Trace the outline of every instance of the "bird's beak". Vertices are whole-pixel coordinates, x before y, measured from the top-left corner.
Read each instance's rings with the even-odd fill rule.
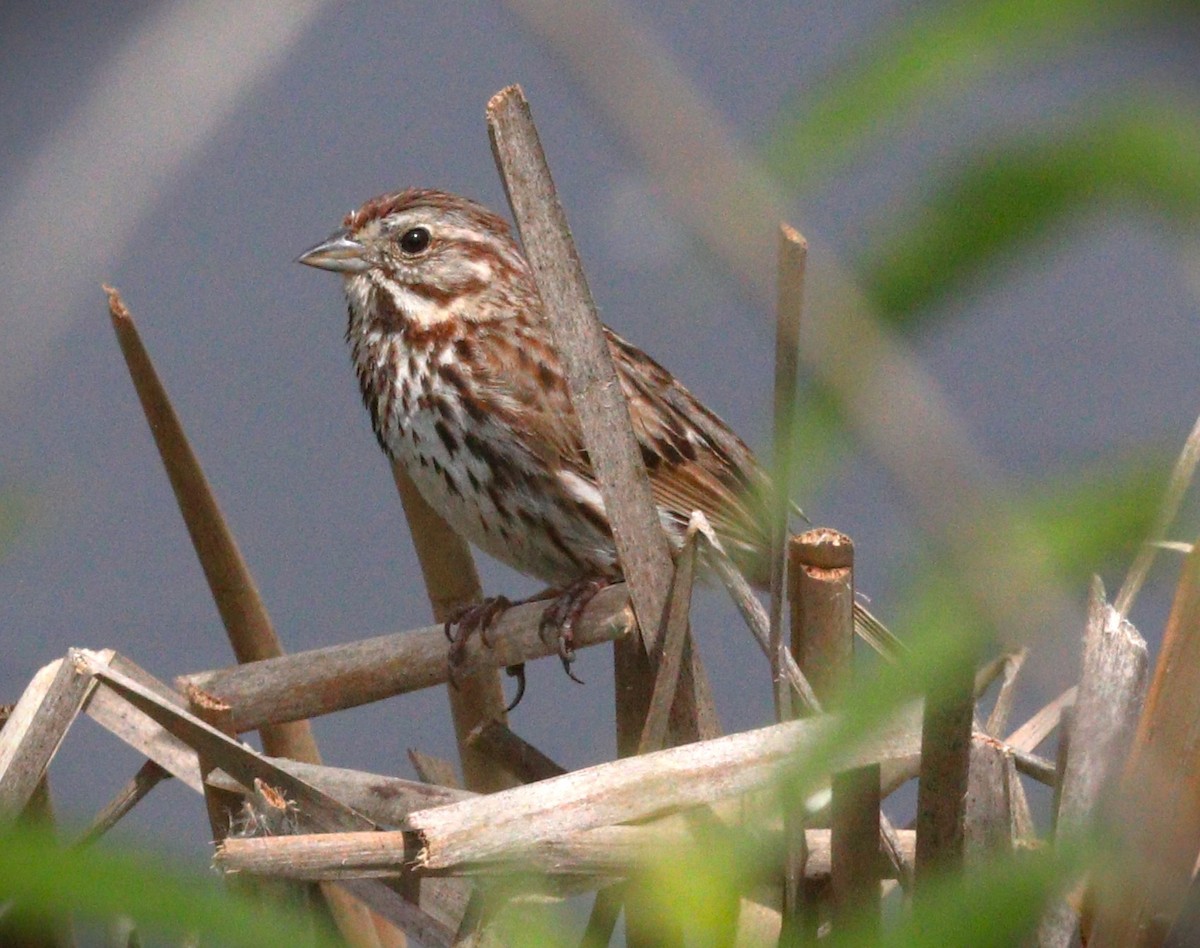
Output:
[[[370,269],[371,265],[367,258],[367,248],[361,243],[349,237],[345,229],[336,232],[327,239],[299,256],[296,262],[334,272],[353,273],[360,272]]]

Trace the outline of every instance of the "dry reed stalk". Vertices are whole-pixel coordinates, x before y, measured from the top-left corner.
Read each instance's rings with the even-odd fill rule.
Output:
[[[618,690],[629,692],[618,696],[619,753],[630,754],[637,750],[653,685],[651,662],[660,654],[659,638],[668,600],[672,563],[667,540],[661,528],[629,418],[627,406],[564,213],[556,193],[527,100],[519,86],[511,86],[496,94],[487,105],[487,117],[492,149],[517,226],[551,322],[551,331],[562,362],[568,387],[613,532],[620,563],[638,621],[645,656],[617,655]],[[706,677],[693,646],[689,648],[675,699],[680,706],[672,721],[677,741],[701,739],[720,733]],[[617,644],[616,650],[636,650],[632,644]]]
[[[763,653],[770,660],[771,652],[768,614],[743,575],[726,552],[704,515],[696,511],[693,515],[692,524],[698,536],[704,540],[706,562],[727,591]],[[811,687],[789,650],[779,652],[780,670],[791,690],[793,702],[810,713],[819,712],[820,705]]]
[[[97,689],[92,694],[85,708],[86,712],[94,721],[124,742],[157,764],[198,794],[203,794],[204,787],[196,751],[170,733],[155,721],[107,689]]]
[[[97,695],[108,689],[192,749],[195,753],[234,778],[245,787],[252,787],[257,778],[297,804],[303,828],[322,831],[375,829],[375,825],[364,817],[199,719],[179,706],[177,694],[173,700],[159,694],[164,685],[146,686],[107,662],[104,656],[84,650],[72,650],[70,655],[80,669],[98,680],[102,687],[96,689]],[[413,903],[403,896],[404,882],[379,882],[371,880],[353,880],[342,884],[343,888],[388,920],[428,945],[449,945],[454,928],[444,918]]]
[[[571,401],[580,422],[582,438],[597,480],[640,632],[640,639],[619,640],[614,645],[614,677],[618,754],[625,756],[639,753],[655,690],[655,664],[661,655],[673,568],[667,539],[660,524],[626,404],[596,309],[524,94],[518,85],[498,92],[487,104],[487,119],[494,158],[549,318],[551,334],[563,366]],[[689,639],[674,695],[670,724],[675,743],[706,739],[720,732],[706,674],[693,643]],[[653,935],[652,910],[638,910],[636,901],[626,903],[627,941],[634,946],[680,940],[677,932]]]
[[[282,758],[266,758],[270,763],[315,787],[381,825],[399,825],[412,812],[471,798],[477,795],[458,788],[353,770],[295,762]],[[209,782],[230,789],[248,790],[241,783],[223,772],[209,776]]]
[[[241,793],[220,788],[208,782],[207,778],[218,766],[209,755],[198,751],[198,762],[203,788],[203,796],[214,841],[219,841],[227,836],[230,830],[232,817],[238,812],[244,798]],[[229,707],[201,690],[193,686],[185,693],[188,711],[197,718],[230,738],[237,737],[232,725],[232,715]]]
[[[671,714],[682,670],[682,663],[689,644],[689,613],[696,566],[697,534],[690,523],[684,543],[675,561],[664,619],[664,629],[659,638],[660,653],[652,664],[656,667],[654,680],[637,749],[639,754],[661,749],[666,746]]]
[[[787,761],[812,749],[838,722],[830,715],[783,724],[602,764],[489,796],[411,814],[405,825],[421,834],[422,846],[416,865],[424,869],[437,869],[463,862],[491,859],[496,853],[594,827],[634,821],[675,810],[701,806],[761,789],[778,778]],[[917,749],[919,727],[911,718],[895,722],[855,747],[841,748],[835,756],[834,769],[846,769],[889,758],[912,755]]]
[[[256,585],[153,364],[129,312],[117,290],[106,286],[111,320],[142,408],[236,658],[243,663],[282,655],[281,645]],[[322,891],[339,928],[351,943],[362,948],[376,948],[382,943],[400,948],[405,939],[370,920],[339,891]],[[261,728],[260,733],[266,753],[317,763],[322,761],[307,721],[294,721]]]
[[[851,674],[853,662],[854,620],[853,544],[848,536],[824,527],[808,531],[791,539],[788,550],[793,654],[824,707],[835,705]],[[831,824],[834,856],[831,879],[834,929],[844,930],[855,919],[878,918],[881,829],[880,814],[881,773],[877,763],[833,775],[832,781]]]
[[[974,710],[974,672],[971,663],[963,662],[959,667],[949,670],[926,696],[922,733],[917,812],[917,842],[915,876],[918,899],[929,882],[941,874],[962,870],[964,852],[966,803]]]
[[[1016,691],[1016,684],[1029,652],[1028,648],[1022,648],[1001,656],[1000,663],[1003,679],[995,703],[984,728],[985,732],[994,737],[1000,737],[1007,727]],[[977,681],[977,695],[979,690]]]
[[[172,775],[155,761],[147,759],[138,771],[98,813],[76,843],[77,846],[86,846],[101,838],[143,799],[148,795],[150,791],[165,779]]]
[[[1012,801],[1009,796],[1010,784],[1008,777],[1009,762],[1002,743],[977,731],[971,737],[963,820],[963,855],[968,865],[979,865],[995,854],[1011,850],[1014,836],[1014,822]]]
[[[665,860],[686,862],[689,857],[701,854],[708,843],[677,824],[670,829],[651,825],[601,827],[569,836],[547,840],[526,849],[516,849],[494,860],[461,864],[444,871],[465,875],[494,876],[516,871],[567,878],[565,884],[592,887],[603,885]],[[242,872],[306,880],[393,876],[408,869],[410,837],[404,831],[372,831],[225,839],[218,847],[214,862],[224,872]],[[810,829],[805,831],[809,861],[805,868],[809,882],[828,881],[833,860],[830,829]],[[898,832],[903,851],[911,858],[915,845],[915,832],[904,830]],[[557,891],[561,882],[548,880],[548,886]],[[767,839],[764,850],[778,851]]]
[[[105,286],[112,323],[137,394],[201,566],[239,663],[276,657],[283,652],[256,585],[214,495],[125,304],[116,290]],[[309,728],[299,721],[285,726],[263,728],[262,735],[265,749],[274,756],[293,756],[319,764],[319,756]]]
[[[6,820],[18,817],[35,793],[62,741],[80,711],[93,685],[91,675],[74,660],[74,651],[38,670],[9,714],[8,719],[0,733],[0,819]],[[112,652],[104,652],[96,655],[96,662],[109,662]]]
[[[1106,804],[1121,763],[1128,755],[1146,693],[1148,662],[1146,643],[1134,627],[1107,603],[1101,582],[1097,576],[1091,586],[1080,677],[1075,705],[1071,717],[1070,741],[1063,755],[1062,776],[1056,801],[1055,833],[1073,836],[1089,830]],[[1068,901],[1056,905],[1039,926],[1038,943],[1045,948],[1068,948],[1079,929],[1079,914]]]
[[[488,756],[505,769],[521,783],[529,783],[561,775],[568,772],[535,747],[524,740],[500,722],[493,721],[478,727],[468,737],[468,743],[475,749]]]
[[[298,653],[232,667],[193,673],[176,679],[177,688],[195,684],[231,705],[239,732],[254,729],[264,722],[317,716],[448,682],[447,645],[442,624]],[[491,646],[485,646],[479,636],[472,636],[466,644],[459,685],[463,687],[482,670],[512,665],[555,653],[537,632],[545,605],[532,603],[513,607],[499,616],[488,636]],[[576,645],[580,648],[607,642],[627,634],[633,625],[624,584],[602,590],[588,605],[576,626]]]
[[[1061,693],[1032,715],[1028,720],[1009,735],[1005,743],[1022,752],[1031,753],[1039,747],[1061,723],[1064,711],[1073,707],[1077,696],[1077,686],[1072,686]]]
[[[473,921],[472,912],[479,895],[478,887],[467,884],[463,879],[424,879],[421,884],[422,905],[428,907],[431,899],[449,907],[448,917],[459,921],[454,944],[459,945],[460,935]],[[418,788],[423,788],[425,793],[433,792],[452,797],[448,802],[475,797],[475,793],[462,789],[452,764],[447,760],[410,748],[407,754],[422,783],[414,784]],[[388,818],[386,822],[394,825],[401,822],[407,814],[418,808],[412,790],[402,790],[404,799],[400,809],[391,804],[386,807]],[[372,807],[359,810],[373,820],[372,812],[384,812],[384,807],[375,806],[372,800]],[[395,786],[386,786],[385,794],[391,794]]]
[[[775,362],[773,397],[773,461],[772,470],[774,490],[771,498],[770,549],[770,598],[768,638],[776,721],[794,718],[791,696],[783,675],[783,608],[786,578],[788,529],[794,446],[798,356],[808,245],[802,235],[788,224],[782,223],[779,228],[778,245]]]
[[[1156,557],[1161,544],[1167,539],[1167,532],[1175,518],[1194,477],[1197,466],[1200,462],[1200,417],[1194,425],[1172,470],[1154,523],[1134,560],[1114,600],[1114,608],[1120,616],[1128,615]]]

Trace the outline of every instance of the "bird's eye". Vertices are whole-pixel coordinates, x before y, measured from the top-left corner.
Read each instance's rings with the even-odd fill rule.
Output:
[[[399,242],[401,249],[405,254],[416,255],[421,253],[428,248],[431,240],[430,231],[424,227],[413,227],[402,234]]]

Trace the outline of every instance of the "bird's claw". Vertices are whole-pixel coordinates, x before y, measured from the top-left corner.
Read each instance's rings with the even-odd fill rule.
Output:
[[[484,645],[490,648],[493,644],[488,635],[497,618],[511,606],[512,602],[504,596],[488,597],[477,603],[473,603],[455,610],[444,624],[444,631],[450,644],[449,657],[449,681],[456,689],[458,685],[456,673],[465,663],[467,643],[472,635],[478,632]]]
[[[613,582],[608,577],[586,577],[567,586],[546,609],[539,625],[539,637],[548,645],[553,642],[567,677],[579,684],[585,683],[571,671],[576,657],[574,629],[578,620],[587,606],[598,593]]]
[[[522,699],[526,688],[526,680],[525,667],[524,662],[506,667],[506,672],[508,676],[513,677],[517,679],[517,687],[516,694],[512,701],[505,708],[506,714],[514,710]]]

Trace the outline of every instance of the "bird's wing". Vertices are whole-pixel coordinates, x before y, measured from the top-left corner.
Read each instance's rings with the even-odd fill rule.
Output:
[[[609,329],[608,336],[618,375],[629,403],[632,424],[650,479],[654,499],[684,528],[693,509],[704,513],[730,552],[754,581],[766,577],[758,561],[764,561],[769,544],[766,529],[769,482],[753,453],[722,420],[706,408],[662,366]]]
[[[752,452],[718,417],[704,407],[669,372],[636,347],[605,328],[618,377],[629,404],[632,427],[649,477],[653,497],[679,542],[693,510],[700,510],[753,582],[765,581],[767,479]],[[592,502],[602,517],[603,508],[576,414],[571,407],[559,359],[540,333],[526,329],[515,343],[510,326],[495,335],[495,344],[480,345],[475,377],[486,386],[491,404],[508,406],[514,447],[547,468],[560,471],[577,490],[575,499]]]

